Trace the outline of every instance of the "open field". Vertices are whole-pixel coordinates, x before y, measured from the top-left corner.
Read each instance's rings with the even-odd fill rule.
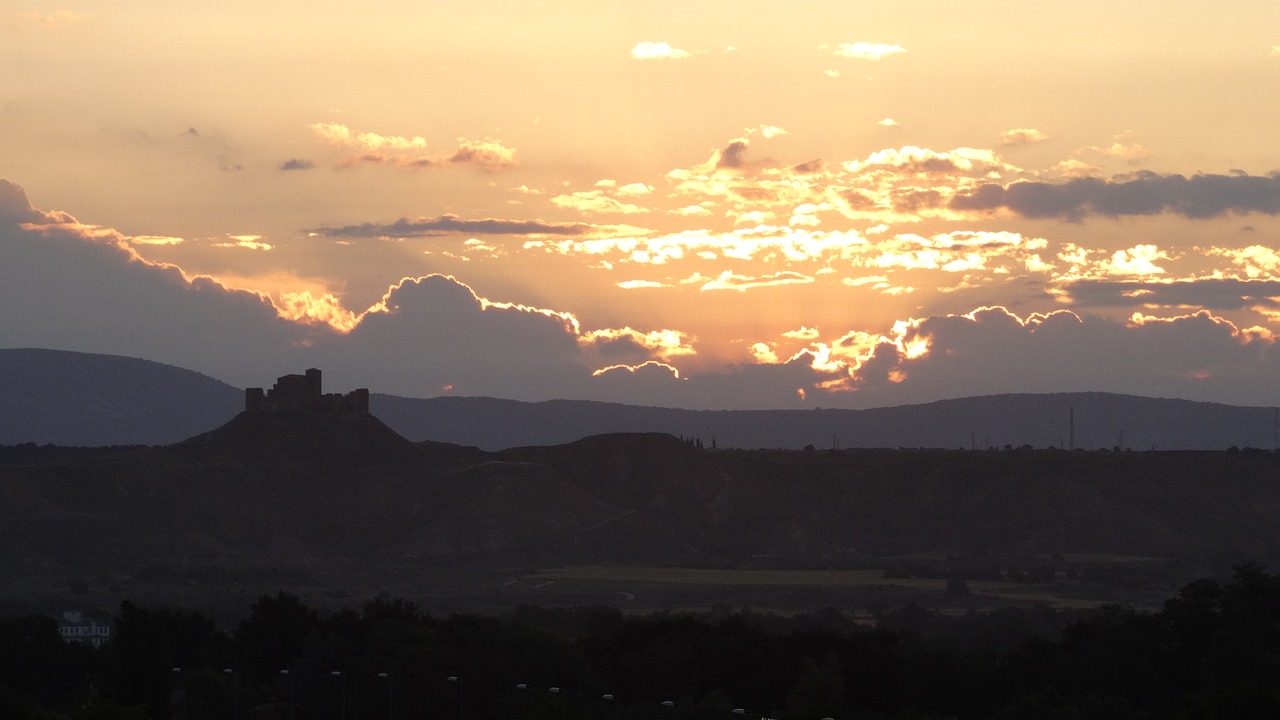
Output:
[[[149,605],[200,608],[224,626],[232,626],[258,596],[282,591],[300,596],[308,604],[326,611],[359,606],[366,600],[382,594],[410,599],[433,614],[471,613],[502,614],[521,604],[561,607],[611,606],[633,615],[663,611],[701,612],[727,607],[790,615],[832,609],[860,618],[909,603],[946,613],[1041,605],[1057,608],[1088,608],[1111,602],[1153,608],[1195,576],[1171,576],[1167,562],[1151,558],[1078,556],[1070,561],[1081,566],[1130,571],[1116,577],[1139,578],[1141,582],[1114,583],[1057,577],[1053,582],[1020,582],[967,579],[968,595],[948,594],[946,578],[887,577],[883,569],[819,570],[720,569],[651,566],[589,565],[544,568],[473,565],[359,565],[302,577],[237,580],[233,572],[223,581],[179,579],[163,583],[145,583],[126,578],[64,569],[35,574],[9,574],[0,590],[0,612],[84,610],[110,616],[125,598]],[[88,588],[74,594],[69,588],[68,577],[86,577]]]

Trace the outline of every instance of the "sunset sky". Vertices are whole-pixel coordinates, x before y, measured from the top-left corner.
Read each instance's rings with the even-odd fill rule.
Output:
[[[180,365],[240,386],[270,385],[276,376],[320,366],[332,391],[360,386],[404,396],[482,395],[531,400],[575,398],[694,408],[876,407],[1003,392],[1105,391],[1255,405],[1280,405],[1280,4],[1253,0],[1038,3],[985,0],[581,2],[570,0],[427,3],[400,0],[179,3],[142,0],[72,3],[13,0],[0,18],[0,346],[110,352]]]

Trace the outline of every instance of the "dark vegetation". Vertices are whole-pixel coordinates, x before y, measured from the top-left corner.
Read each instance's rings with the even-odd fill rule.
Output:
[[[1280,454],[1261,451],[1183,452],[1093,452],[1053,450],[917,450],[759,451],[698,449],[696,443],[661,434],[607,434],[560,446],[516,448],[496,453],[438,443],[408,443],[371,415],[317,417],[243,414],[216,430],[168,447],[75,448],[0,446],[0,544],[3,564],[58,565],[122,574],[153,565],[221,567],[223,573],[259,575],[321,571],[338,562],[411,563],[438,562],[535,567],[600,564],[767,569],[885,569],[902,577],[1005,579],[1037,582],[1065,577],[1073,566],[1059,557],[1102,554],[1168,559],[1188,570],[1170,588],[1245,556],[1270,565],[1280,561],[1280,539],[1272,527],[1280,502]],[[1020,562],[1012,573],[1007,557],[1040,558]]]
[[[14,610],[82,608],[107,611],[126,597],[216,611],[220,620],[267,588],[339,600],[387,592],[429,600],[433,612],[490,612],[520,602],[572,607],[638,596],[634,609],[707,608],[720,601],[801,612],[832,604],[846,610],[906,600],[898,588],[933,594],[929,608],[980,609],[1060,599],[1073,606],[1115,601],[1149,607],[1189,580],[1246,557],[1274,567],[1280,560],[1280,540],[1273,528],[1280,501],[1280,454],[1266,451],[1148,452],[1037,450],[723,450],[660,433],[595,436],[561,446],[515,448],[495,453],[444,443],[409,443],[369,414],[316,416],[244,413],[215,430],[167,447],[62,448],[27,444],[0,448],[0,570],[6,577],[0,608]],[[735,579],[733,587],[656,581],[651,568],[710,568],[767,573],[792,569],[876,572],[888,587],[869,587],[865,576],[785,593],[775,578]],[[524,582],[541,571],[578,566],[633,567],[638,573],[609,585],[601,581]],[[432,586],[459,587],[458,576],[480,568],[491,574],[450,597],[432,594]],[[511,580],[521,597],[492,589]]]
[[[362,720],[387,717],[728,719],[741,707],[749,718],[1110,718],[1275,718],[1280,709],[1280,577],[1246,564],[1225,582],[1204,579],[1189,583],[1155,612],[1114,605],[1077,613],[1036,608],[945,617],[911,605],[879,613],[874,627],[860,626],[834,610],[785,617],[720,607],[708,613],[626,616],[611,608],[550,609],[523,605],[500,617],[470,615],[432,616],[408,600],[384,596],[325,616],[286,593],[261,596],[229,633],[198,612],[122,603],[114,620],[115,635],[100,651],[62,642],[51,619],[35,616],[0,619],[0,715],[11,720],[169,718],[342,718]]]

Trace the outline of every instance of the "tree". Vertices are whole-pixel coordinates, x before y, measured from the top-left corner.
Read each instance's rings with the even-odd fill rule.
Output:
[[[240,670],[251,683],[263,684],[273,681],[281,670],[288,668],[291,661],[302,656],[306,637],[320,627],[318,612],[307,606],[296,596],[279,592],[274,596],[263,595],[251,606],[249,616],[240,623],[234,635],[237,651],[237,659]]]

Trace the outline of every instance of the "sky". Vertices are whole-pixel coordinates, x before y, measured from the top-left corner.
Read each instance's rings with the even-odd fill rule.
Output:
[[[529,400],[568,398],[705,409],[879,407],[995,393],[1102,391],[1263,406],[1280,402],[1280,4],[1253,0],[1038,3],[997,0],[580,2],[576,0],[360,3],[226,0],[211,4],[9,0],[0,10],[0,345],[128,355],[186,367],[239,386],[269,386],[277,376],[319,366],[334,392],[358,387],[410,397],[489,396]]]

